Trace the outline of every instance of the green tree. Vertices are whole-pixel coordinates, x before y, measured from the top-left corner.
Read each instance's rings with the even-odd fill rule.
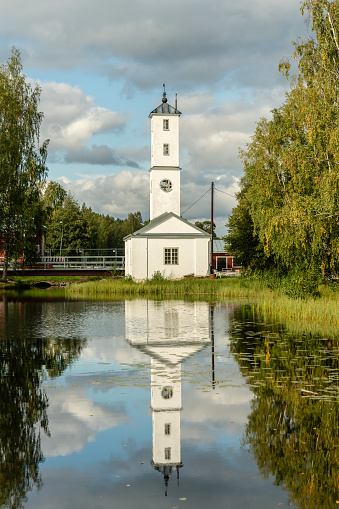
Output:
[[[53,254],[70,255],[77,255],[83,249],[88,247],[90,238],[88,224],[83,214],[79,204],[72,194],[68,193],[62,204],[56,207],[53,211],[50,219],[48,222],[45,243],[47,249],[51,249]]]
[[[36,222],[36,216],[39,212],[41,203],[41,185],[47,174],[46,162],[48,140],[39,145],[40,126],[44,115],[38,111],[41,90],[37,84],[33,89],[23,73],[20,52],[13,47],[12,53],[6,65],[0,66],[0,246],[4,254],[4,262],[2,279],[6,280],[9,258],[15,257],[24,252],[31,239],[35,234]]]
[[[262,119],[258,124],[248,148],[241,155],[244,166],[248,210],[253,226],[253,230],[268,261],[273,259],[277,269],[302,273],[313,271],[313,278],[326,278],[339,270],[339,141],[338,136],[339,114],[337,104],[339,69],[339,4],[338,0],[331,2],[324,0],[310,0],[302,4],[302,12],[310,15],[314,37],[295,43],[294,57],[298,63],[299,75],[291,78],[291,88],[283,105],[273,111],[271,120]],[[290,64],[286,61],[281,63],[280,70],[289,78]]]
[[[228,231],[227,235],[222,238],[225,242],[226,250],[241,261],[243,269],[248,269],[252,271],[261,270],[268,265],[268,261],[266,257],[262,246],[254,230],[254,226],[250,211],[250,203],[246,195],[246,186],[243,181],[243,190],[237,194],[238,205],[232,211],[232,213],[229,217],[227,225]]]
[[[50,181],[44,191],[43,198],[44,207],[46,211],[48,219],[52,216],[53,212],[58,206],[62,206],[67,196],[67,192],[58,182],[54,181]]]
[[[193,224],[196,226],[206,232],[209,233],[211,232],[211,222],[210,220],[206,220],[204,221],[197,221]],[[213,221],[213,239],[218,239],[219,241],[219,236],[218,238],[215,232],[216,225]]]
[[[143,227],[143,223],[142,218],[140,211],[133,213],[129,213],[127,218],[123,221],[122,228],[122,236],[124,237],[142,228]]]

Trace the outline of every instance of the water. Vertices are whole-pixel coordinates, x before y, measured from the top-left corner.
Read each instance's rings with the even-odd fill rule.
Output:
[[[116,302],[86,302],[47,298],[43,297],[3,297],[0,301],[0,357],[1,361],[0,428],[0,507],[34,509],[120,508],[195,509],[216,508],[335,507],[338,494],[338,389],[337,345],[334,339],[297,337],[279,325],[255,321],[249,306],[201,302],[131,300]]]

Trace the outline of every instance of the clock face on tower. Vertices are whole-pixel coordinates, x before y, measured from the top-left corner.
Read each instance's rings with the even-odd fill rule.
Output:
[[[160,187],[162,191],[166,192],[170,192],[172,189],[172,182],[168,179],[163,179],[160,183]]]

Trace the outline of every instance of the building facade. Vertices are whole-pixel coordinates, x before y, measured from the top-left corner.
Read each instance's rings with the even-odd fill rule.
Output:
[[[165,91],[161,104],[150,113],[151,125],[151,152],[150,185],[150,223],[143,228],[125,237],[125,274],[131,276],[136,280],[150,279],[155,273],[159,272],[166,278],[180,279],[186,275],[207,276],[209,271],[209,251],[210,235],[187,221],[180,216],[180,177],[181,169],[179,165],[179,123],[181,112],[175,107],[168,104]]]

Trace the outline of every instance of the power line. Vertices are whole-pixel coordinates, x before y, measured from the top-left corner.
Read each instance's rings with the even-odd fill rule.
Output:
[[[218,191],[231,197],[236,198],[236,196],[226,192],[220,190],[215,187],[214,186],[214,190]]]
[[[189,210],[191,208],[203,198],[211,189],[211,187],[209,187],[209,189],[197,200],[190,206],[181,213],[182,216],[187,210]]]

